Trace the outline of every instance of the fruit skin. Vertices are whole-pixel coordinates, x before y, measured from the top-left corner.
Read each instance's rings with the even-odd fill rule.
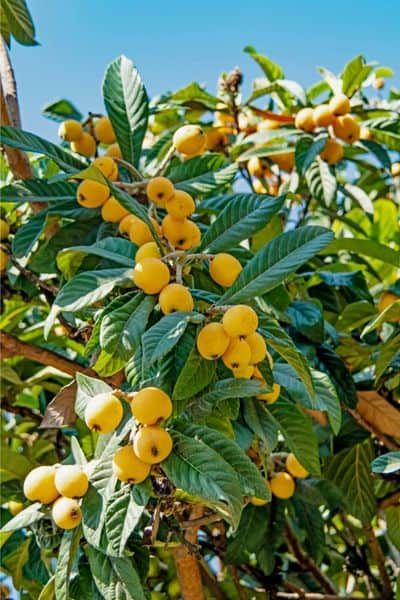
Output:
[[[129,227],[128,231],[129,239],[139,247],[145,244],[150,242],[154,242],[153,236],[150,229],[146,223],[137,217],[133,216],[129,223]]]
[[[341,93],[336,95],[335,95],[330,99],[329,106],[331,113],[335,116],[340,116],[345,115],[350,112],[350,100],[345,94]]]
[[[280,169],[288,172],[292,172],[294,165],[294,151],[290,152],[286,152],[272,155],[269,158],[276,164],[277,164]]]
[[[14,516],[15,516],[21,512],[24,508],[24,504],[22,502],[14,501],[10,501],[7,503],[7,507],[10,513]]]
[[[137,251],[135,257],[135,262],[139,262],[145,258],[150,258],[148,257],[156,258],[160,258],[161,254],[160,250],[155,241],[149,241],[140,246]]]
[[[96,151],[96,142],[92,135],[86,132],[83,132],[81,137],[77,140],[71,142],[71,147],[72,151],[87,157],[90,157],[94,155]]]
[[[79,140],[82,136],[84,132],[83,131],[81,123],[78,121],[70,119],[72,120],[67,120],[61,123],[59,127],[58,132],[59,137],[66,141],[71,142],[75,142]]]
[[[128,234],[130,229],[131,224],[132,224],[138,219],[135,215],[131,214],[126,215],[128,216],[123,217],[123,219],[119,222],[118,231],[122,234]]]
[[[190,244],[189,248],[193,248],[199,245],[201,240],[201,233],[200,229],[197,225],[197,224],[192,221],[189,221],[189,231],[191,236],[190,240]]]
[[[395,302],[398,300],[400,300],[400,296],[397,295],[392,292],[388,291],[385,291],[381,296],[379,300],[378,306],[378,310],[380,313],[390,306]],[[393,316],[394,317],[390,318],[389,322],[400,322],[400,315],[399,317]]]
[[[111,122],[109,118],[104,116],[96,120],[94,127],[95,135],[97,140],[102,143],[107,144],[111,144],[116,141],[116,137]]]
[[[55,479],[55,486],[60,495],[71,498],[78,498],[85,495],[89,486],[88,476],[79,465],[64,465],[56,468]]]
[[[172,312],[182,311],[183,312],[189,312],[193,310],[194,304],[192,296],[189,290],[183,284],[173,283],[166,286],[160,293],[159,300],[161,311],[166,315]]]
[[[215,360],[222,356],[226,351],[230,343],[230,338],[224,329],[221,323],[215,323],[210,323],[204,326],[200,331],[197,337],[197,348],[201,356],[207,360]]]
[[[217,127],[209,127],[204,130],[205,136],[205,150],[212,150],[226,145],[228,141],[226,135],[221,128]]]
[[[149,464],[145,463],[138,458],[134,452],[132,445],[130,444],[122,447],[117,450],[113,458],[112,467],[113,473],[120,481],[134,484],[138,484],[145,480],[149,476],[151,468]]]
[[[314,109],[314,120],[315,124],[319,127],[326,127],[330,126],[333,122],[334,116],[329,105],[327,104],[321,104]]]
[[[252,365],[245,365],[235,368],[231,369],[234,376],[234,378],[251,379],[254,373],[254,366]]]
[[[236,280],[242,270],[242,267],[239,261],[231,255],[227,253],[219,253],[214,256],[210,263],[209,271],[212,279],[217,283],[223,287],[230,287]]]
[[[59,494],[55,486],[55,466],[41,466],[32,470],[25,479],[23,487],[24,494],[28,500],[41,502],[43,504],[51,504],[59,495]]]
[[[159,463],[166,459],[172,451],[173,443],[171,437],[167,431],[158,426],[146,426],[139,430],[135,435],[133,447],[136,454],[142,461],[151,464]]]
[[[373,87],[378,90],[383,88],[385,86],[385,82],[384,78],[383,78],[379,77],[381,78],[376,78],[373,83]]]
[[[76,499],[61,497],[54,502],[52,509],[52,517],[57,526],[65,530],[73,529],[80,524],[82,516],[80,507]]]
[[[302,130],[306,132],[311,132],[315,129],[314,112],[312,108],[303,108],[296,114],[295,121],[295,127]]]
[[[9,232],[10,230],[9,225],[4,219],[0,219],[0,240],[4,240],[8,238]]]
[[[193,234],[193,230],[188,219],[176,219],[167,213],[162,222],[162,231],[167,240],[176,248],[186,250],[192,247]]]
[[[180,190],[176,190],[173,196],[165,201],[165,207],[168,213],[173,217],[177,219],[183,219],[190,216],[195,210],[195,203],[192,197],[187,192]]]
[[[77,202],[86,208],[98,208],[104,205],[110,197],[110,192],[108,187],[96,181],[90,180],[89,179],[81,182],[78,187],[77,192]]]
[[[291,475],[285,472],[278,472],[269,482],[272,494],[277,497],[281,499],[287,499],[294,495],[295,489],[295,483]]]
[[[105,152],[105,155],[108,156],[116,158],[122,158],[122,154],[118,143],[114,143],[109,146]]]
[[[152,178],[146,186],[146,193],[149,199],[154,203],[161,208],[164,208],[166,201],[173,197],[175,192],[175,189],[171,181],[164,177],[161,176]]]
[[[250,348],[251,354],[250,361],[249,361],[252,366],[260,362],[265,358],[267,354],[267,350],[265,341],[262,335],[256,332],[246,337],[246,341]]]
[[[111,196],[105,203],[102,207],[101,211],[101,215],[104,220],[109,222],[116,223],[121,221],[122,219],[130,214],[115,198]]]
[[[202,151],[205,145],[205,136],[203,131],[199,125],[185,125],[177,130],[174,134],[172,142],[176,150],[180,153],[191,156]]]
[[[118,167],[116,163],[112,157],[106,156],[102,156],[97,158],[93,161],[92,165],[98,168],[102,173],[106,177],[111,181],[116,181],[119,175],[118,171]]]
[[[171,416],[173,408],[170,396],[162,390],[156,387],[146,387],[135,394],[131,403],[131,408],[132,414],[139,423],[143,425],[155,425],[167,419]]]
[[[256,396],[257,399],[265,401],[269,404],[271,404],[275,402],[279,397],[281,388],[280,384],[276,383],[273,383],[272,390],[271,392],[268,392],[260,394]]]
[[[342,160],[344,152],[342,144],[331,138],[329,138],[326,143],[325,147],[320,155],[323,160],[329,164],[335,164]]]
[[[263,506],[268,503],[268,500],[265,500],[254,496],[250,498],[250,503],[255,506]]]
[[[133,273],[133,280],[136,286],[143,290],[147,294],[151,295],[160,293],[163,288],[169,283],[170,275],[168,267],[159,259],[149,257],[142,260],[138,263],[136,263]]]
[[[302,479],[308,477],[309,473],[301,464],[293,453],[289,453],[286,458],[285,466],[290,475],[296,478]]]
[[[346,114],[346,115],[337,117],[333,124],[333,129],[336,136],[341,139],[349,143],[353,143],[359,140],[360,134],[360,126],[356,120],[350,115]]]
[[[400,176],[400,162],[396,162],[398,163],[393,163],[391,166],[391,173],[392,177],[396,177]]]
[[[123,414],[123,408],[119,399],[111,393],[107,392],[93,396],[88,403],[85,410],[85,422],[89,429],[105,434],[115,430],[121,421]]]
[[[222,324],[227,334],[232,337],[247,336],[255,332],[258,326],[258,316],[252,308],[246,305],[236,305],[228,309],[225,313],[222,320]]]
[[[9,260],[9,256],[7,252],[0,248],[0,273],[6,272],[4,271],[6,270]]]
[[[223,354],[222,359],[225,365],[232,370],[249,366],[250,359],[251,355],[251,351],[249,346],[246,341],[239,338],[235,338],[231,340],[231,341],[225,353]]]
[[[247,168],[251,175],[258,178],[262,178],[270,175],[270,169],[268,163],[267,163],[258,157],[251,157],[247,164]]]

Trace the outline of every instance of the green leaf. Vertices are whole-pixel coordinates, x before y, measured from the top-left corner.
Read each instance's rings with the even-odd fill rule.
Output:
[[[82,532],[80,525],[79,527],[70,531],[65,531],[63,535],[59,549],[57,565],[55,573],[55,597],[59,600],[69,600],[69,584],[72,566],[78,549]]]
[[[39,43],[35,40],[35,29],[33,21],[25,0],[3,0],[2,5],[2,13],[3,11],[8,24],[9,31],[20,44],[28,46],[34,46]]]
[[[47,117],[53,120],[61,122],[65,120],[70,119],[80,121],[82,120],[82,115],[76,107],[68,100],[63,98],[51,103],[47,104],[42,109],[42,114]]]
[[[258,508],[249,504],[244,510],[237,530],[234,535],[229,537],[228,544],[224,560],[225,564],[240,564],[247,563],[250,557],[249,555],[259,550],[263,544],[267,535],[268,524],[267,513],[268,509],[265,507]]]
[[[123,55],[114,60],[108,67],[105,74],[103,85],[103,93],[105,106],[113,127],[123,158],[134,166],[138,166],[142,144],[147,127],[148,113],[148,99],[146,91],[138,72],[131,61]]]
[[[76,196],[77,184],[65,181],[60,181],[49,183],[45,180],[37,179],[26,179],[1,187],[2,200],[9,202],[52,202],[54,201],[59,202],[75,200]]]
[[[324,528],[324,519],[319,510],[316,510],[314,506],[305,502],[301,501],[297,494],[291,499],[294,506],[297,519],[296,528],[299,526],[305,533],[304,545],[307,552],[319,565],[326,551],[326,542]]]
[[[304,227],[298,230],[281,234],[260,250],[247,264],[233,285],[223,295],[218,304],[224,304],[228,301],[238,303],[263,294],[276,287],[289,275],[294,274],[298,268],[316,255],[331,241],[333,234],[325,228],[319,227]]]
[[[115,491],[109,499],[106,510],[105,523],[105,529],[108,540],[107,554],[111,554],[117,556],[123,556],[125,547],[128,539],[138,523],[145,507],[136,503],[129,484],[124,484],[120,489]]]
[[[280,196],[271,200],[267,201],[264,196],[253,194],[233,194],[226,197],[228,202],[225,208],[213,222],[203,237],[201,242],[200,249],[215,253],[230,249],[239,243],[248,238],[254,233],[266,225],[270,220],[282,207],[286,196]]]
[[[46,225],[47,220],[47,216],[46,212],[40,212],[39,214],[35,215],[21,227],[17,231],[13,239],[12,246],[13,253],[16,258],[20,257],[27,256],[33,248],[40,237]]]
[[[192,348],[183,367],[178,376],[175,383],[172,396],[175,401],[177,401],[181,410],[184,404],[183,401],[193,397],[210,383],[214,377],[215,371],[215,361],[206,360],[198,353],[194,339]]]
[[[269,412],[263,401],[254,400],[250,399],[246,399],[243,403],[243,413],[244,419],[249,428],[262,440],[265,446],[267,453],[271,453],[276,446],[278,439],[278,425],[276,421]]]
[[[392,473],[400,470],[400,452],[395,451],[386,453],[374,459],[371,465],[372,471],[375,473]]]
[[[192,82],[185,87],[173,93],[170,97],[170,99],[173,103],[192,108],[202,108],[212,110],[216,109],[220,101],[218,98],[210,94],[205,90],[196,82]]]
[[[214,450],[198,439],[193,439],[178,432],[171,432],[174,444],[172,453],[163,463],[163,470],[176,487],[200,499],[205,503],[215,507],[235,528],[239,522],[241,511],[242,496],[238,477],[233,468]]]
[[[13,551],[2,558],[2,569],[9,573],[12,577],[13,584],[16,589],[20,589],[22,584],[24,573],[23,575],[23,570],[29,558],[29,552],[32,539],[33,538],[27,537]]]
[[[291,302],[290,306],[288,307],[287,312],[291,320],[293,326],[305,337],[316,343],[322,343],[324,339],[324,320],[320,304],[316,301],[295,300]]]
[[[400,506],[398,505],[396,506],[391,506],[385,509],[385,516],[387,528],[387,535],[396,548],[400,551]]]
[[[236,418],[238,406],[233,401],[242,398],[254,397],[266,388],[256,380],[231,379],[224,379],[216,382],[211,389],[210,389],[199,398],[194,399],[189,406],[189,411],[196,419],[203,420],[214,412],[218,416],[223,414],[232,419]]]
[[[220,154],[207,153],[201,156],[194,157],[182,163],[172,163],[166,173],[168,177],[174,184],[176,188],[193,195],[204,195],[212,193],[232,182],[237,173],[238,169],[237,165],[233,163],[226,165]]]
[[[76,376],[77,390],[75,410],[79,417],[83,419],[87,403],[95,396],[104,393],[111,392],[112,388],[102,380],[90,377],[82,373],[77,373]]]
[[[314,385],[316,400],[316,409],[319,410],[326,411],[333,432],[336,436],[340,430],[342,419],[342,414],[340,402],[336,389],[327,374],[316,370],[312,370],[313,381]]]
[[[400,334],[397,335],[382,343],[379,346],[379,354],[376,361],[376,366],[375,377],[377,382],[386,370],[396,358],[398,356],[400,356]]]
[[[348,62],[344,68],[342,75],[342,92],[349,97],[352,97],[354,93],[358,91],[367,77],[373,69],[373,64],[365,64],[365,60],[360,54]]]
[[[26,151],[44,155],[52,159],[61,169],[67,173],[72,173],[85,168],[86,164],[84,160],[54,144],[34,134],[9,126],[0,126],[0,135],[3,144],[15,148]]]
[[[2,459],[0,467],[1,479],[3,481],[7,481],[13,479],[24,479],[29,472],[35,466],[34,463],[21,453],[12,449],[3,442],[4,445],[1,446],[1,453]]]
[[[108,237],[97,241],[93,244],[89,246],[72,246],[60,251],[57,256],[57,266],[66,278],[71,278],[79,268],[85,256],[90,255],[97,256],[129,268],[133,268],[135,264],[134,259],[134,255],[136,251],[136,246],[129,241],[123,238],[114,238]]]
[[[6,532],[10,532],[24,528],[28,527],[28,526],[44,517],[43,506],[41,503],[37,502],[32,504],[23,510],[5,524],[1,529],[1,533]]]
[[[327,461],[326,469],[324,469],[324,474],[326,478],[335,483],[342,492],[348,508],[349,512],[364,523],[369,523],[375,513],[376,507],[376,503],[373,491],[373,481],[370,471],[370,464],[373,458],[373,450],[371,440],[368,439],[362,443],[356,444],[351,448],[343,450]]]
[[[254,47],[250,46],[245,46],[244,51],[252,57],[259,65],[269,80],[272,81],[285,77],[282,69],[279,65],[275,63],[265,56],[261,54],[257,53]]]
[[[333,241],[329,245],[322,253],[325,254],[333,254],[337,253],[341,250],[346,250],[350,252],[379,260],[396,267],[400,267],[400,256],[398,251],[390,247],[371,240],[352,238],[342,238]]]
[[[121,307],[107,314],[102,320],[100,330],[100,347],[110,354],[114,354],[127,361],[135,351],[141,342],[141,338],[146,328],[148,319],[155,305],[156,301],[154,297],[139,293]]]
[[[75,463],[80,465],[84,465],[87,464],[87,460],[85,455],[79,443],[78,439],[74,436],[72,436],[71,439],[71,452],[74,458]],[[75,385],[75,382],[71,382],[72,385]]]
[[[142,587],[139,576],[133,565],[132,561],[128,557],[120,558],[107,556],[88,545],[87,553],[91,570],[96,586],[104,600],[146,600],[146,596]]]
[[[374,210],[373,204],[370,198],[366,192],[361,188],[355,185],[350,184],[346,184],[343,186],[339,186],[338,189],[351,199],[357,202],[360,206],[366,213],[373,214]]]
[[[316,158],[325,147],[328,135],[324,134],[316,137],[306,135],[299,138],[295,147],[295,157],[296,167],[299,173],[304,174]]]
[[[390,169],[391,165],[391,161],[390,156],[386,149],[383,145],[372,140],[361,140],[357,142],[357,146],[360,146],[364,148],[369,152],[375,155],[375,156],[381,163],[384,168]]]
[[[335,199],[337,188],[337,184],[336,179],[332,172],[331,167],[319,157],[318,157],[305,172],[305,177],[310,190],[311,194],[325,206],[329,207]]]

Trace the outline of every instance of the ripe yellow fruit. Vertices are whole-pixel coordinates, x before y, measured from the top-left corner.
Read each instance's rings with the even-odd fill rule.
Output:
[[[250,158],[247,164],[248,171],[255,177],[259,178],[268,177],[271,173],[268,163],[264,160],[255,156]]]
[[[0,273],[2,273],[6,270],[9,260],[9,256],[7,252],[0,248]]]
[[[67,530],[73,529],[80,524],[82,516],[80,507],[77,500],[75,499],[64,497],[60,497],[55,502],[52,508],[52,517],[56,525],[62,529]]]
[[[244,365],[236,368],[231,369],[234,376],[234,378],[252,379],[251,378],[254,373],[254,366],[252,365]]]
[[[334,116],[329,105],[327,104],[321,104],[314,109],[314,120],[315,124],[319,127],[326,127],[330,126],[333,122]]]
[[[397,295],[392,292],[386,291],[381,296],[379,300],[378,307],[379,312],[383,312],[386,308],[390,307],[393,303],[399,300],[400,300],[400,296]],[[400,322],[400,317],[395,316],[391,318],[390,317],[390,322]]]
[[[94,155],[96,151],[96,142],[92,135],[86,132],[83,132],[81,137],[75,141],[71,141],[71,147],[72,151],[87,157],[90,157]]]
[[[326,143],[325,147],[320,154],[321,158],[327,163],[332,165],[338,163],[343,157],[344,152],[342,144],[335,140],[336,139],[329,138]]]
[[[118,449],[113,457],[112,468],[114,474],[118,480],[132,484],[138,484],[144,481],[148,476],[150,474],[151,466],[138,458],[134,452],[132,445],[129,444]]]
[[[400,162],[396,162],[398,163],[393,163],[391,166],[391,171],[392,177],[396,177],[400,176]]]
[[[167,431],[158,426],[146,426],[139,430],[135,435],[133,447],[135,452],[139,459],[146,463],[151,464],[160,463],[168,457],[172,450],[173,443],[171,437]]]
[[[145,222],[135,216],[134,218],[130,220],[129,225],[128,233],[130,240],[138,246],[142,246],[142,245],[150,242],[154,242],[153,236],[149,227]]]
[[[137,221],[135,220],[139,220],[136,216],[132,214],[128,214],[127,216],[123,217],[123,219],[119,222],[118,231],[122,234],[128,234],[130,229],[131,225]]]
[[[21,512],[24,508],[24,504],[22,502],[14,501],[10,501],[7,503],[7,507],[10,513],[14,516],[15,516]]]
[[[221,147],[227,144],[227,137],[221,128],[217,127],[210,127],[205,129],[204,134],[205,132],[205,150],[213,150],[217,148]]]
[[[249,366],[250,359],[251,355],[251,351],[249,346],[245,340],[239,338],[235,338],[231,340],[231,341],[225,353],[223,354],[222,359],[224,363],[228,368],[232,370],[240,368]]]
[[[230,126],[234,126],[235,124],[235,120],[233,115],[225,111],[220,110],[215,112],[215,122],[219,124]],[[224,108],[224,105],[222,105],[218,108]]]
[[[380,77],[378,78],[376,78],[373,83],[373,87],[378,90],[383,88],[385,85],[385,79]]]
[[[233,256],[227,253],[219,253],[214,256],[210,263],[210,268],[209,268],[211,277],[215,282],[224,287],[230,287],[236,280],[242,270],[242,267],[239,261]]]
[[[269,157],[275,164],[277,164],[280,169],[288,172],[292,172],[294,165],[294,151],[290,152],[286,152],[272,155]]]
[[[79,185],[77,191],[77,202],[86,208],[98,208],[102,206],[106,203],[110,195],[110,191],[107,186],[95,181],[87,179],[82,181]]]
[[[56,488],[60,495],[71,498],[76,498],[81,497],[86,494],[89,484],[88,477],[80,465],[64,465],[56,468],[55,483]]]
[[[186,250],[192,247],[192,243],[194,232],[189,220],[187,219],[176,219],[167,213],[162,222],[162,228],[163,234],[166,238],[175,248],[179,249]]]
[[[203,150],[205,145],[205,134],[199,125],[185,125],[177,130],[174,134],[172,142],[176,150],[180,153],[190,156],[194,155]]]
[[[346,114],[346,115],[337,117],[333,124],[333,129],[336,136],[341,139],[349,143],[353,143],[359,140],[360,134],[360,126],[358,122],[350,115]]]
[[[197,349],[202,357],[208,360],[215,360],[222,356],[226,351],[231,341],[229,336],[224,329],[221,323],[210,323],[204,326],[200,331],[197,338]]]
[[[201,240],[201,233],[200,229],[197,225],[197,224],[192,221],[189,221],[189,230],[191,234],[190,243],[190,244],[189,248],[193,248],[199,245]]]
[[[136,286],[141,289],[147,294],[151,295],[160,293],[163,288],[169,283],[170,275],[168,267],[159,259],[148,257],[150,258],[145,258],[138,263],[136,263],[133,273],[133,280]]]
[[[277,497],[281,499],[287,499],[294,495],[295,489],[295,483],[291,475],[285,472],[280,472],[275,475],[269,482],[272,494]]]
[[[117,163],[114,161],[112,157],[106,156],[102,156],[95,159],[92,164],[100,170],[104,176],[108,178],[111,181],[116,181],[119,175]]]
[[[314,112],[312,108],[303,108],[296,114],[295,121],[295,127],[302,130],[306,132],[311,132],[315,129]]]
[[[132,414],[139,423],[143,425],[155,425],[167,419],[171,416],[173,407],[170,397],[162,390],[156,387],[146,387],[135,394],[131,403],[131,408]]]
[[[293,453],[289,453],[286,458],[285,466],[288,472],[294,477],[299,479],[308,477],[309,473],[301,464]]]
[[[159,300],[161,311],[166,315],[171,313],[180,311],[185,312],[189,312],[193,310],[194,302],[191,294],[187,287],[177,283],[173,283],[166,286],[160,293]]]
[[[177,219],[183,219],[190,216],[195,210],[195,203],[192,197],[187,192],[180,190],[176,190],[173,196],[165,201],[165,207],[168,213],[172,216]]]
[[[59,494],[55,486],[55,466],[41,466],[32,470],[25,479],[23,487],[24,494],[28,500],[41,502],[43,504],[51,504],[59,495]]]
[[[146,189],[146,193],[149,199],[154,203],[161,208],[164,208],[166,201],[173,197],[175,192],[175,188],[170,180],[164,177],[158,176],[160,177],[155,177],[148,182]]]
[[[67,120],[63,122],[59,125],[58,133],[59,137],[66,141],[71,142],[75,142],[79,140],[83,135],[83,131],[82,126],[80,122],[75,120]]]
[[[160,258],[161,254],[160,250],[156,242],[152,241],[147,242],[140,246],[136,253],[135,258],[135,262],[139,262],[145,258]]]
[[[94,130],[95,128],[95,135],[98,141],[105,144],[111,144],[116,141],[116,137],[110,119],[104,116],[96,120]]]
[[[0,240],[4,240],[8,238],[9,232],[10,230],[9,225],[4,219],[0,219]]]
[[[275,402],[279,397],[281,388],[280,384],[277,383],[273,383],[272,390],[271,392],[268,392],[260,394],[256,396],[257,399],[265,401],[269,404],[271,404]]]
[[[250,307],[246,305],[236,305],[228,309],[225,313],[222,320],[222,324],[227,334],[232,337],[236,337],[247,336],[255,332],[258,326],[258,317],[255,311]]]
[[[250,361],[249,361],[252,366],[260,362],[266,357],[267,351],[266,344],[264,339],[260,333],[256,332],[246,337],[246,341],[250,348],[251,354]]]
[[[114,197],[110,197],[105,203],[102,207],[101,211],[101,215],[104,221],[115,223],[119,223],[122,219],[130,214]]]
[[[349,99],[346,95],[341,93],[341,94],[334,95],[331,99],[329,103],[329,107],[331,112],[334,116],[340,116],[345,115],[350,112],[350,103]]]
[[[85,410],[85,420],[86,424],[90,430],[105,434],[110,432],[116,429],[121,421],[123,414],[123,408],[119,399],[111,393],[105,392],[92,397],[88,403]]]
[[[108,156],[116,158],[122,158],[122,154],[118,143],[114,143],[109,146],[105,152],[105,155]]]

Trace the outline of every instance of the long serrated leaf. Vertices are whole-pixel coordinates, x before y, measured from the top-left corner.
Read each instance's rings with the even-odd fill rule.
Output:
[[[337,182],[335,177],[333,174],[329,165],[319,157],[318,157],[305,172],[305,177],[310,190],[311,194],[325,206],[329,207],[335,198],[337,187]]]

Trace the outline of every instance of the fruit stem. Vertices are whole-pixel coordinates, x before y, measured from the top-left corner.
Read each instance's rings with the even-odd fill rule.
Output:
[[[169,162],[172,158],[175,152],[175,149],[173,145],[172,145],[162,160],[158,168],[155,172],[153,177],[159,176],[163,174],[166,169]]]
[[[117,157],[114,159],[129,171],[135,181],[142,182],[144,181],[144,178],[138,169],[135,168],[132,164],[125,160]]]

